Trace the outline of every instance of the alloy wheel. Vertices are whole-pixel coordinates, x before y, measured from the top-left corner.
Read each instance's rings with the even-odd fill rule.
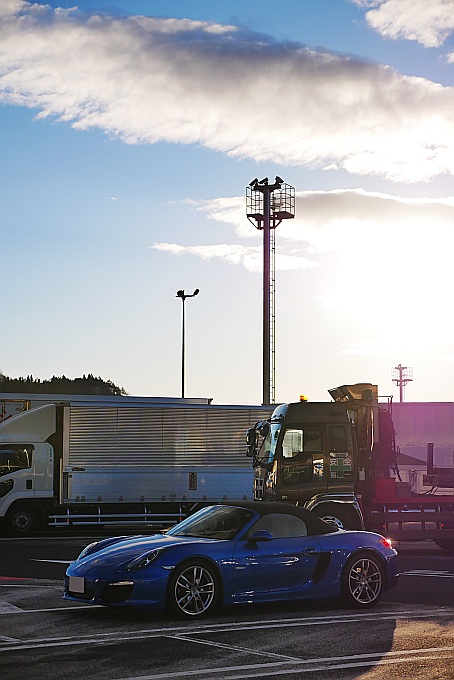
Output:
[[[215,602],[216,590],[216,581],[214,576],[208,568],[200,564],[191,564],[180,571],[176,577],[173,590],[176,605],[183,615],[195,617],[205,615]]]
[[[383,588],[383,577],[380,567],[373,558],[364,557],[354,562],[350,567],[348,574],[348,587],[351,597],[360,605],[368,606],[374,603],[381,595]]]

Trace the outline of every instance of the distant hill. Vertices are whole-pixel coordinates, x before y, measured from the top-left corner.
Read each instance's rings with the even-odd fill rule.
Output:
[[[64,376],[58,377],[54,376],[48,380],[42,380],[34,378],[30,375],[25,378],[11,378],[0,373],[0,392],[15,393],[48,394],[64,394],[97,395],[105,396],[110,395],[117,396],[128,395],[123,387],[119,387],[109,380],[105,381],[99,377],[95,377],[91,374],[79,378],[71,379]]]

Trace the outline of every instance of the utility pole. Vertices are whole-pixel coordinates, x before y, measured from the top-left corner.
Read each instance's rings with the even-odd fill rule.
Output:
[[[399,400],[401,404],[404,400],[404,388],[407,384],[413,380],[413,369],[403,366],[400,363],[398,366],[393,368],[393,380],[399,388]]]
[[[264,406],[275,402],[275,248],[274,231],[283,219],[293,218],[295,214],[295,189],[276,176],[274,184],[270,184],[267,177],[259,181],[256,177],[246,188],[246,210],[248,219],[258,229],[263,231],[263,397],[262,402]]]

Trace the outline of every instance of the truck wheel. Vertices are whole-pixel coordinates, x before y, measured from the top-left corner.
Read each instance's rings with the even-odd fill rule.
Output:
[[[359,525],[359,520],[355,518],[353,512],[337,504],[324,504],[314,509],[314,513],[323,520],[336,526],[340,529],[344,529],[357,530],[361,528]]]
[[[381,598],[385,585],[385,578],[383,568],[380,562],[379,558],[368,552],[360,552],[350,557],[347,562],[342,575],[341,586],[341,599],[347,606],[362,609],[368,608],[377,604]]]
[[[169,584],[167,602],[170,610],[180,618],[200,618],[205,616],[215,608],[218,598],[219,583],[218,578],[213,568],[202,560],[194,559],[174,569]]]
[[[5,529],[8,535],[17,537],[30,535],[37,529],[38,521],[38,515],[34,508],[29,505],[24,504],[22,505],[14,505],[6,514],[4,522]]]
[[[438,547],[439,547],[450,554],[454,554],[454,540],[444,539],[437,539],[439,540],[434,540],[434,541]]]

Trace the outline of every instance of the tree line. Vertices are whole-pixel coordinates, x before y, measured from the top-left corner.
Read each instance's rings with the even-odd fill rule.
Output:
[[[0,372],[0,392],[15,393],[59,394],[99,395],[104,396],[108,395],[119,396],[128,395],[123,387],[118,387],[110,380],[105,381],[100,377],[96,377],[91,374],[85,375],[79,378],[71,379],[64,376],[59,377],[55,376],[48,380],[42,380],[35,378],[31,375],[25,377],[11,378]]]

